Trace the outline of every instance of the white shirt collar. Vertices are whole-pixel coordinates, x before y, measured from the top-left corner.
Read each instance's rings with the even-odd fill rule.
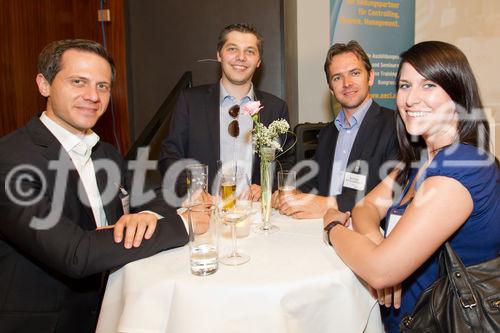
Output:
[[[40,117],[40,120],[56,138],[67,152],[71,151],[76,146],[83,141],[87,146],[90,150],[96,145],[100,138],[97,134],[90,129],[88,129],[86,134],[82,136],[75,135],[60,125],[55,122],[47,116],[45,110]]]

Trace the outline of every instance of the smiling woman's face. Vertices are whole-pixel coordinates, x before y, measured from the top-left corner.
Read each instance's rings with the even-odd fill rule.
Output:
[[[397,106],[401,117],[409,134],[417,136],[421,136],[425,139],[440,139],[440,135],[444,135],[448,138],[456,132],[457,126],[457,115],[455,111],[455,103],[441,86],[427,79],[417,72],[413,66],[407,63],[403,63],[400,73],[400,78],[398,83],[397,102]]]

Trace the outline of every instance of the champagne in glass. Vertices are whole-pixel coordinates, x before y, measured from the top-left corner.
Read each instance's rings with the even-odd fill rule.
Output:
[[[286,200],[286,197],[291,195],[295,192],[296,188],[296,171],[291,171],[283,170],[278,172],[278,187],[280,198],[281,199]]]
[[[252,210],[252,200],[238,200],[236,206],[241,208],[244,210],[248,210],[249,214],[244,218],[240,219],[238,218],[239,221],[234,221],[235,217],[229,216],[228,221],[223,218],[220,221],[224,224],[221,228],[220,235],[225,238],[231,238],[231,228],[230,224],[235,222],[236,232],[236,238],[244,238],[249,236],[250,232],[250,225],[251,227],[250,217]]]
[[[224,223],[231,224],[237,224],[243,221],[247,216],[248,212],[244,209],[233,208],[233,209],[228,210],[224,213],[223,214]]]
[[[250,257],[246,254],[238,250],[237,245],[236,224],[244,222],[247,218],[251,209],[251,197],[250,184],[249,179],[243,169],[237,169],[231,176],[233,181],[227,185],[225,179],[222,179],[220,190],[220,216],[224,224],[228,224],[231,228],[232,248],[230,253],[220,258],[220,262],[224,264],[234,266],[243,264],[249,261]],[[230,197],[228,192],[232,195]]]
[[[293,186],[284,186],[280,188],[279,187],[280,195],[283,196],[287,196],[293,194],[295,190],[295,187]]]
[[[222,206],[223,211],[226,211],[231,209],[235,206],[236,200],[236,184],[234,181],[230,180],[223,180],[220,191],[221,191],[221,195],[223,207]]]

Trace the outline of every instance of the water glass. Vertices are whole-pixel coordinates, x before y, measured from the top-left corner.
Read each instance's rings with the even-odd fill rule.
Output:
[[[198,276],[203,276],[212,274],[216,272],[218,268],[218,249],[217,226],[217,214],[214,204],[194,204],[188,207],[189,238],[190,260],[191,273]]]
[[[187,190],[188,196],[187,198],[188,202],[188,206],[193,205],[199,204],[203,203],[203,195],[208,193],[208,166],[204,164],[191,164],[186,166],[186,176]]]

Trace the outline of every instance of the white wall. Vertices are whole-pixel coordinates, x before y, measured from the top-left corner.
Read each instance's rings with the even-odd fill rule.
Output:
[[[496,156],[500,156],[500,126],[496,126],[500,123],[500,85],[498,81],[500,70],[499,56],[500,52],[500,0],[449,0],[445,1],[427,0],[416,0],[416,25],[415,36],[416,42],[428,40],[442,40],[453,44],[460,48],[467,56],[477,78],[484,106],[491,111],[493,119],[490,123],[493,129],[494,143]]]
[[[329,33],[330,29],[329,24],[329,0],[297,0],[297,54],[298,62],[297,66],[298,90],[298,117],[300,123],[307,122],[323,122],[332,120],[332,113],[330,110],[330,96],[323,69],[324,62],[326,53],[329,47]]]
[[[496,155],[500,157],[500,85],[497,80],[500,73],[500,63],[498,59],[500,52],[500,0],[416,0],[416,27],[415,34],[416,42],[427,40],[442,40],[456,45],[465,52],[474,70],[478,80],[484,105],[491,110],[494,120],[491,125],[496,127]],[[324,58],[329,47],[329,0],[285,0],[285,6],[288,1],[296,1],[297,39],[297,96],[293,96],[297,105],[299,122],[310,122],[331,121],[333,115],[330,97],[323,70]]]

